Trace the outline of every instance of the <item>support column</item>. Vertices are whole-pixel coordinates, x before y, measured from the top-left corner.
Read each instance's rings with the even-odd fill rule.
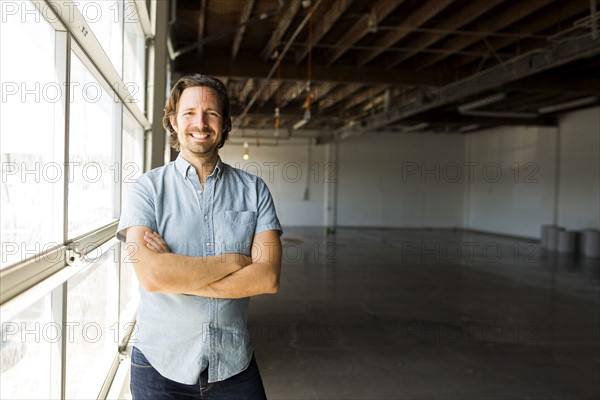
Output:
[[[167,85],[167,65],[168,59],[167,46],[169,5],[169,1],[152,1],[151,4],[150,14],[151,24],[153,28],[153,40],[149,48],[148,93],[148,102],[149,119],[152,124],[152,129],[147,136],[148,146],[148,155],[147,166],[151,169],[164,165],[166,162],[166,156],[167,140],[166,133],[162,125],[163,110],[166,101]]]
[[[326,145],[326,163],[324,169],[325,173],[324,178],[325,191],[324,202],[324,225],[327,234],[333,234],[336,232],[337,222],[337,186],[339,178],[338,147],[338,142],[335,141]]]

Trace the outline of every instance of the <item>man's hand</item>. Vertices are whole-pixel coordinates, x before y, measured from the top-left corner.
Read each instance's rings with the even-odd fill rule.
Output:
[[[162,237],[157,233],[153,231],[146,231],[144,235],[144,239],[147,247],[157,253],[170,253],[170,249]]]

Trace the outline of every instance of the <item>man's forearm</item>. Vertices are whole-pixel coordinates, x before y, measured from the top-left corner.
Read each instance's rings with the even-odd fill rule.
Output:
[[[185,293],[200,296],[218,298],[241,298],[264,294],[272,294],[278,292],[278,272],[273,269],[273,266],[266,263],[251,264],[218,280],[192,292]]]
[[[198,257],[184,256],[172,253],[164,253],[162,254],[153,254],[152,257],[156,257],[148,267],[150,270],[150,291],[165,293],[186,293],[190,294],[210,284],[218,281],[233,273],[242,269],[243,265],[242,260],[243,256],[239,254],[225,254],[207,257]]]

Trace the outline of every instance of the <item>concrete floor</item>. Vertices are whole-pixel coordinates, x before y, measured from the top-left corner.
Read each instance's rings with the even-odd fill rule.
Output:
[[[456,231],[360,229],[339,229],[336,235],[325,236],[322,229],[287,228],[284,237],[284,262],[280,292],[275,296],[257,296],[251,303],[250,332],[269,399],[600,399],[600,263],[598,259],[578,259],[543,253],[534,242]]]

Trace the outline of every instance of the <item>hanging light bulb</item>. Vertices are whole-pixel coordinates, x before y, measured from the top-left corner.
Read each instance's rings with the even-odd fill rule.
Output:
[[[303,119],[306,123],[310,120],[311,116],[311,110],[310,112],[313,96],[311,92],[311,83],[312,82],[308,81],[306,86],[307,96],[304,103],[302,107],[305,109],[304,116],[303,114]]]
[[[274,136],[278,137],[279,135],[279,129],[281,124],[280,113],[279,107],[276,107],[275,110],[275,129]]]
[[[313,97],[311,92],[309,91],[306,98],[303,108],[305,108],[305,112],[304,113],[303,118],[305,121],[309,121],[311,117],[311,112],[310,110]]]
[[[309,108],[307,108],[304,113],[303,118],[305,121],[309,121],[311,117],[311,113]]]
[[[244,146],[243,158],[244,160],[248,160],[249,159],[249,155],[248,142],[244,142],[243,148]]]

